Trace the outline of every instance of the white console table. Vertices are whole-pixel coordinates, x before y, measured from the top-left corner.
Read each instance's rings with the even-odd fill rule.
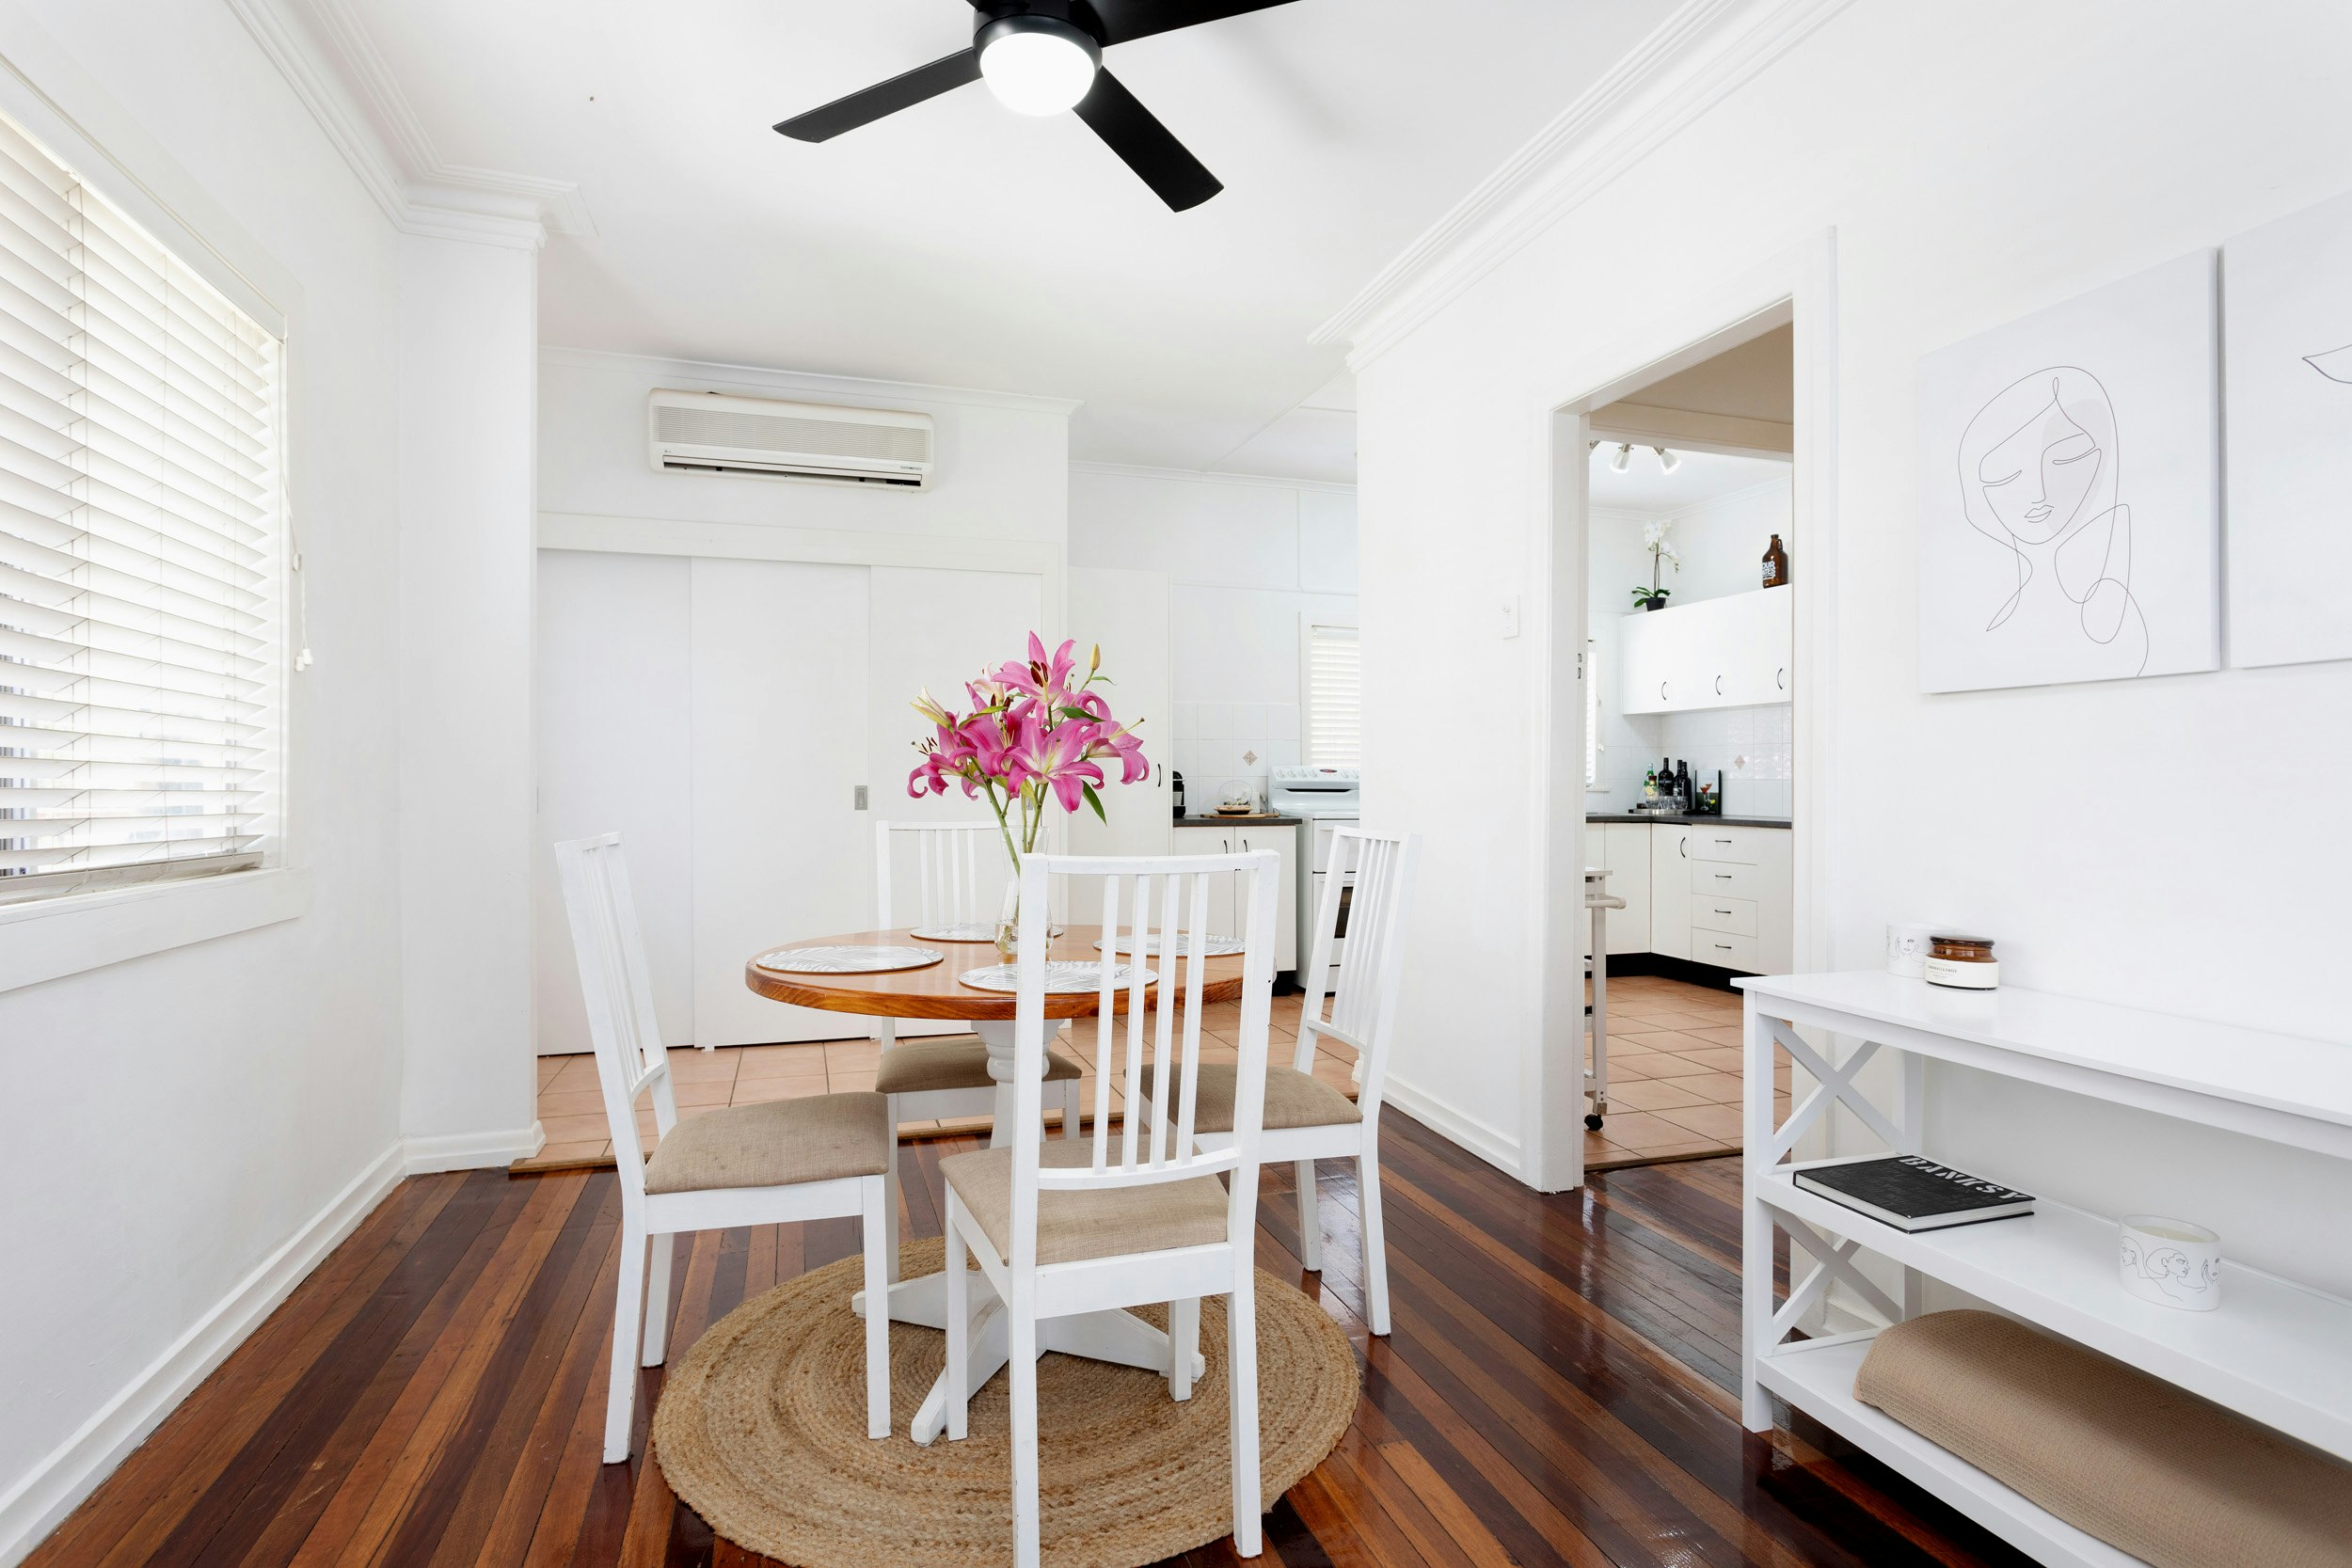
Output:
[[[2119,1286],[2115,1221],[2042,1198],[2033,1216],[1910,1235],[1795,1187],[1790,1151],[1833,1104],[1844,1104],[1897,1153],[1922,1150],[1925,1062],[1945,1061],[2352,1160],[2352,1047],[2013,989],[1970,994],[1874,971],[1738,979],[1745,994],[1745,1071],[1742,1394],[1745,1425],[1767,1432],[1775,1394],[2042,1562],[2078,1568],[2126,1568],[2139,1561],[2058,1520],[2008,1487],[1853,1398],[1854,1376],[1875,1331],[1792,1341],[1788,1336],[1835,1282],[1844,1283],[1889,1323],[1919,1311],[1923,1280],[1939,1279],[2010,1314],[2162,1378],[2335,1455],[2352,1461],[2352,1303],[2231,1261],[2218,1311],[2186,1312],[2138,1301]],[[1776,1046],[1817,1080],[1819,1087],[1775,1126],[1773,1092]],[[1862,1066],[1883,1050],[1898,1053],[1893,1106],[1874,1104],[1853,1084]],[[1783,1305],[1774,1304],[1774,1230],[1814,1260]],[[1867,1279],[1852,1261],[1865,1249],[1902,1266],[1899,1302]],[[1801,1031],[1829,1032],[1864,1042],[1836,1066]]]

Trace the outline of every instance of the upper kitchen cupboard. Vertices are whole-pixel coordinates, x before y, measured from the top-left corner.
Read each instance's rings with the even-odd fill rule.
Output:
[[[1734,594],[1671,609],[1628,616],[1622,624],[1620,653],[1620,711],[1630,714],[1780,704],[1791,701],[1792,588],[1786,586]]]

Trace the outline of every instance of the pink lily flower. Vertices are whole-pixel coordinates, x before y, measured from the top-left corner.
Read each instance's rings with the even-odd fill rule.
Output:
[[[1086,785],[1104,784],[1104,771],[1086,757],[1096,726],[1078,721],[1069,721],[1046,730],[1034,710],[1024,716],[1009,755],[1012,786],[1017,789],[1033,781],[1051,789],[1065,812],[1075,812],[1083,802]]]
[[[1074,640],[1065,641],[1049,658],[1040,637],[1034,631],[1030,634],[1028,663],[1008,662],[997,672],[996,680],[1009,689],[1040,703],[1056,711],[1073,703],[1070,679],[1074,670]]]

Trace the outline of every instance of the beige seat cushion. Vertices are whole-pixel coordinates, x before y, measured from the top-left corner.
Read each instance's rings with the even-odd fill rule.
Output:
[[[1040,1192],[1037,1262],[1046,1264],[1220,1243],[1227,1237],[1227,1190],[1214,1174],[1146,1185],[1085,1192]],[[940,1162],[943,1178],[977,1221],[1001,1258],[1009,1258],[1011,1240],[1011,1149],[995,1149],[953,1155]],[[1092,1161],[1092,1140],[1053,1140],[1041,1145],[1048,1167],[1088,1166]]]
[[[988,1053],[985,1045],[976,1037],[948,1037],[898,1042],[882,1052],[877,1070],[876,1091],[885,1094],[994,1087],[987,1069]],[[1045,1082],[1067,1082],[1082,1075],[1078,1062],[1048,1047]]]
[[[895,1142],[883,1096],[877,1092],[851,1092],[725,1107],[678,1122],[660,1142],[645,1166],[645,1189],[652,1194],[802,1183],[883,1174]]]
[[[1855,1397],[1999,1480],[2075,1528],[2161,1568],[2352,1568],[2352,1467],[2129,1367],[1991,1313],[1956,1309],[1915,1318],[1879,1334],[1856,1378]]]
[[[1360,1108],[1343,1092],[1307,1073],[1287,1067],[1268,1065],[1263,1127],[1275,1130],[1354,1123],[1361,1121]],[[1232,1064],[1201,1063],[1199,1069],[1195,1127],[1198,1132],[1219,1133],[1232,1131],[1238,1066]],[[1156,1100],[1156,1064],[1147,1065],[1144,1076],[1147,1096]],[[1172,1119],[1178,1107],[1172,1095],[1163,1110]]]

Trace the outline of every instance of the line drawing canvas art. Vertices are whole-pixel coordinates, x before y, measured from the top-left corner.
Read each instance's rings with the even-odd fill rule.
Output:
[[[1926,356],[1921,364],[1921,687],[1931,692],[2033,686],[2212,670],[2219,666],[2218,482],[2215,252],[2187,256]]]
[[[2227,551],[2230,663],[2251,667],[2352,657],[2352,194],[2296,213],[2227,242],[2223,254],[2228,479]]]

